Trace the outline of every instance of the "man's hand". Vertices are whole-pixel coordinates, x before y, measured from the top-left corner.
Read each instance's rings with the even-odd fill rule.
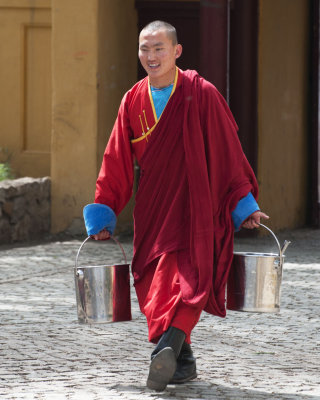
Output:
[[[90,236],[95,240],[108,240],[110,237],[111,236],[109,232],[105,229],[104,229],[97,234],[93,235]]]
[[[269,216],[264,213],[260,211],[257,211],[252,214],[245,220],[241,226],[242,227],[247,229],[251,229],[258,228],[261,218],[265,219],[269,219]]]

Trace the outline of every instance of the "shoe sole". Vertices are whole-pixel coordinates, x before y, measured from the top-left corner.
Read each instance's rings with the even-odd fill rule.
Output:
[[[157,391],[163,391],[172,378],[176,370],[177,364],[175,354],[172,348],[166,347],[156,354],[156,355],[151,362],[147,382],[147,388]]]

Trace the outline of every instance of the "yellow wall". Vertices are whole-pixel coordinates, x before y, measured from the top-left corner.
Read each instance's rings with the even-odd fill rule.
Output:
[[[53,121],[51,171],[52,181],[52,232],[62,231],[75,224],[82,224],[82,208],[86,204],[94,201],[95,183],[103,152],[113,125],[123,93],[135,82],[137,74],[137,45],[136,18],[134,8],[134,0],[126,0],[126,8],[119,0],[52,0],[53,26],[52,48],[53,64]]]
[[[50,175],[51,106],[51,0],[0,0],[0,26],[1,60],[0,86],[1,90],[0,103],[0,147],[6,147],[12,155],[11,163],[17,177],[26,175],[36,177]]]
[[[137,56],[138,42],[137,19],[136,11],[134,7],[134,0],[126,0],[126,8],[117,0],[100,1],[99,6],[99,83],[98,123],[97,164],[97,173],[99,172],[104,151],[114,123],[123,95],[137,80],[137,64],[138,60]],[[117,230],[133,230],[133,197],[118,218]],[[93,201],[93,192],[90,201]]]
[[[259,133],[258,176],[260,187],[260,207],[271,216],[270,224],[275,230],[300,226],[306,223],[307,191],[307,100],[308,66],[308,3],[304,0],[260,0],[259,35],[258,86],[258,129]]]

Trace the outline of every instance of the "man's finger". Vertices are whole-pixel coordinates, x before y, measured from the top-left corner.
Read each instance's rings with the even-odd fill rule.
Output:
[[[261,212],[260,217],[265,219],[269,219],[270,217],[266,214]]]

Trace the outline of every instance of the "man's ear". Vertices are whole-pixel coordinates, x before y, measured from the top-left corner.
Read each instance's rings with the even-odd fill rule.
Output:
[[[176,56],[175,54],[176,59],[180,57],[182,53],[182,46],[183,45],[179,44],[177,45],[176,46]]]

